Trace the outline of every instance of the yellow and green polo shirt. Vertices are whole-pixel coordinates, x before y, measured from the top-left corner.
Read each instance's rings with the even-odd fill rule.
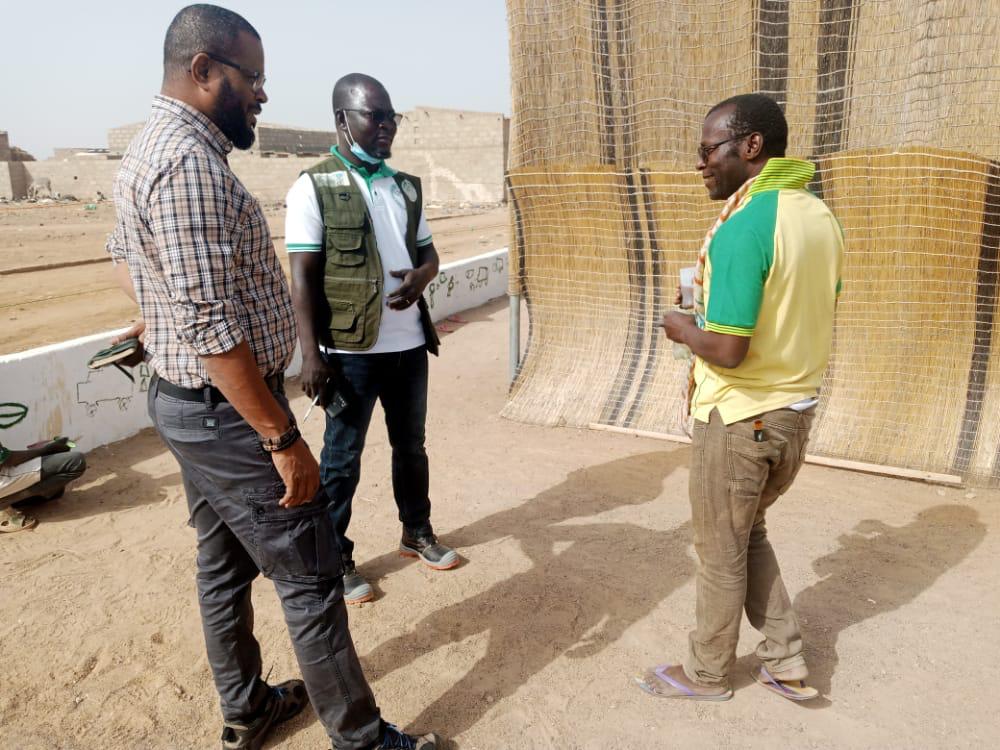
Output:
[[[842,229],[825,202],[804,188],[815,172],[814,165],[797,159],[771,158],[757,177],[743,202],[718,229],[707,251],[704,275],[705,329],[716,333],[751,337],[747,358],[736,368],[721,368],[696,357],[692,415],[706,423],[716,407],[726,425],[817,396],[829,358],[836,301],[841,289],[844,242]]]

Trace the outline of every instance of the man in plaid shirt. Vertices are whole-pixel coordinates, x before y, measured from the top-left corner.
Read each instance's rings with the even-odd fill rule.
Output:
[[[252,146],[257,116],[265,102],[263,49],[258,32],[241,16],[210,4],[182,8],[167,30],[164,52],[164,81],[148,122],[126,151],[114,188],[118,222],[107,244],[121,285],[140,305],[143,319],[130,333],[143,335],[146,355],[155,372],[147,400],[155,427],[180,464],[193,526],[198,536],[197,585],[207,651],[224,717],[222,748],[259,748],[270,728],[298,713],[310,699],[336,748],[435,747],[435,736],[409,737],[382,720],[351,641],[344,604],[341,561],[314,457],[300,435],[283,390],[283,375],[295,349],[296,329],[290,296],[260,205],[229,169],[227,153]],[[263,680],[260,649],[252,631],[251,583],[260,572],[272,580],[281,601],[303,678],[272,687]]]

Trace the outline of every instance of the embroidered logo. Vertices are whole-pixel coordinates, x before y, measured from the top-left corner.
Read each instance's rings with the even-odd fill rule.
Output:
[[[401,183],[401,188],[403,192],[410,201],[415,203],[417,199],[417,192],[415,187],[408,179],[404,179]]]

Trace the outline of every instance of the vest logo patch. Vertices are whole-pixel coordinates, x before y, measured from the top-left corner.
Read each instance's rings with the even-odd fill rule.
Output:
[[[315,174],[313,177],[316,183],[321,186],[334,187],[349,186],[349,177],[346,171],[339,171],[337,172]]]
[[[411,202],[415,203],[417,199],[417,192],[415,187],[409,179],[404,179],[401,183],[401,188],[403,192],[410,201]]]

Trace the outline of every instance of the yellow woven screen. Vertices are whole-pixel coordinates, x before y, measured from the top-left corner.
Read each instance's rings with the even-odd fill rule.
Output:
[[[710,106],[734,94],[761,90],[780,101],[790,122],[789,155],[813,160],[819,168],[812,188],[830,204],[846,230],[847,259],[832,355],[810,453],[962,476],[975,483],[1000,481],[1000,334],[996,336],[1000,215],[1000,1],[783,0],[675,2],[654,0],[508,0],[513,101],[509,188],[515,245],[511,263],[511,291],[528,300],[530,338],[504,414],[510,418],[547,424],[603,424],[678,435],[684,367],[655,323],[670,304],[679,268],[690,265],[721,204],[709,201],[694,166],[701,123]]]

